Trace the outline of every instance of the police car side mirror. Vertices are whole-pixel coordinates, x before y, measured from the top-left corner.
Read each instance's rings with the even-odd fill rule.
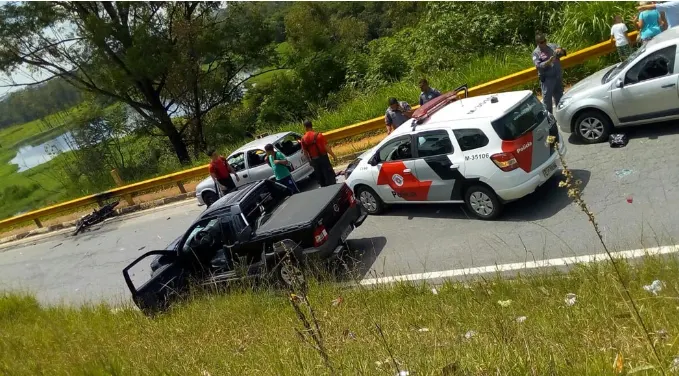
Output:
[[[368,164],[370,164],[372,166],[376,166],[378,163],[377,154],[375,154],[368,160]]]
[[[624,86],[623,80],[620,78],[619,77],[616,81],[615,86],[617,88],[623,88]]]

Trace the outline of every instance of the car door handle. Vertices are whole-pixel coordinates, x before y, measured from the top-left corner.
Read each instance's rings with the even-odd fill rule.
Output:
[[[245,174],[241,177],[246,178],[249,176],[246,174]]]
[[[670,88],[676,86],[676,84],[672,83],[674,84],[670,84],[662,85],[661,88]]]
[[[409,174],[411,173],[411,169],[405,169],[404,168],[403,173]]]
[[[459,168],[459,164],[452,164],[450,167],[450,169],[455,169]]]

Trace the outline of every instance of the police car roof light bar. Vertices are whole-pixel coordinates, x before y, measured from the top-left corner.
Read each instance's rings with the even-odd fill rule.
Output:
[[[421,106],[413,113],[412,117],[414,120],[412,124],[413,132],[416,126],[421,124],[433,114],[447,105],[459,99],[457,94],[462,91],[466,92],[464,97],[468,97],[468,85],[465,84],[449,92],[443,94],[433,99]]]

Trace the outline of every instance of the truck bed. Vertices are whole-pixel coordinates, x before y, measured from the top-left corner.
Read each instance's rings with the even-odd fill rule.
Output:
[[[272,232],[276,232],[283,228],[300,227],[310,225],[313,220],[318,217],[321,213],[339,192],[342,187],[342,183],[333,185],[293,195],[275,209],[271,216],[261,227],[256,230],[256,236],[262,236]]]

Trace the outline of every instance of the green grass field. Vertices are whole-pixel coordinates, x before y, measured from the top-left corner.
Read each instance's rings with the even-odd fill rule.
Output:
[[[432,286],[421,284],[385,286],[370,288],[348,288],[327,282],[312,282],[307,300],[314,309],[330,363],[337,375],[397,375],[392,358],[397,361],[399,371],[408,371],[412,375],[656,375],[662,366],[667,373],[679,351],[679,322],[677,318],[679,293],[679,259],[650,257],[634,265],[623,263],[622,269],[661,361],[657,363],[645,334],[631,314],[609,264],[574,267],[568,274],[525,274],[513,280],[492,277],[465,283],[446,283],[432,291]],[[151,320],[132,308],[112,309],[107,304],[78,308],[62,306],[42,307],[29,295],[7,294],[0,299],[0,374],[11,375],[330,375],[316,350],[302,340],[297,331],[305,332],[287,296],[282,291],[238,289],[230,294],[200,296],[176,306],[168,313]],[[642,288],[657,279],[666,283],[656,297]],[[622,369],[617,373],[613,366],[617,354],[622,356]],[[574,305],[566,304],[566,294],[576,294]],[[375,325],[381,326],[385,340],[379,335]],[[307,313],[305,304],[299,304],[303,312]]]

